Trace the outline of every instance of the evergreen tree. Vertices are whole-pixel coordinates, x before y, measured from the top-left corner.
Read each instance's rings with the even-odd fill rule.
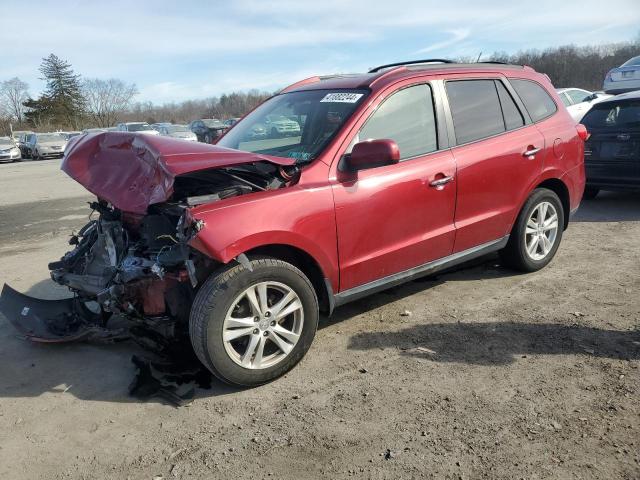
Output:
[[[32,122],[37,117],[40,122],[45,121],[54,125],[67,126],[77,128],[84,111],[84,99],[82,94],[80,76],[74,72],[70,64],[51,53],[48,57],[44,58],[39,69],[43,76],[41,79],[46,81],[46,88],[40,98],[31,101],[29,106],[34,114],[28,116]]]

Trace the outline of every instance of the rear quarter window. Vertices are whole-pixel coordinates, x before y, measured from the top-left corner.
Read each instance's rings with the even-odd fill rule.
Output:
[[[519,79],[509,79],[510,82],[525,106],[531,118],[534,122],[538,122],[551,116],[557,111],[557,107],[554,101],[544,88],[534,81]]]

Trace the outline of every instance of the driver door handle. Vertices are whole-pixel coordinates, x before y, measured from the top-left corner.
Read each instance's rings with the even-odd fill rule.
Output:
[[[429,185],[432,187],[442,187],[447,184],[453,181],[454,176],[444,176],[446,177],[439,178],[430,182]]]

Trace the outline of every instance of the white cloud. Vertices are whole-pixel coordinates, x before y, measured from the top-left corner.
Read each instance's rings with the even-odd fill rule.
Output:
[[[450,34],[451,38],[446,40],[434,43],[426,47],[416,51],[417,54],[440,50],[458,43],[468,38],[471,30],[465,29],[455,29],[445,32]]]

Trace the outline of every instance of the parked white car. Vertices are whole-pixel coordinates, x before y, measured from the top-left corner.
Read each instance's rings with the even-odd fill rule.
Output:
[[[12,137],[0,137],[0,162],[12,162],[21,160],[21,154],[20,150]]]
[[[148,123],[144,122],[127,122],[125,123],[119,123],[117,126],[117,131],[146,134],[155,135],[159,135],[158,131],[152,128]]]
[[[584,116],[591,108],[595,104],[607,98],[610,98],[612,95],[601,92],[592,92],[577,88],[562,88],[556,90],[562,101],[573,118],[578,124]]]
[[[623,93],[635,90],[640,90],[640,56],[636,56],[624,63],[619,67],[611,70],[606,74],[602,89],[607,93],[616,94]]]
[[[166,136],[178,139],[189,141],[197,141],[197,135],[191,131],[187,125],[160,124],[156,127],[161,136]]]

